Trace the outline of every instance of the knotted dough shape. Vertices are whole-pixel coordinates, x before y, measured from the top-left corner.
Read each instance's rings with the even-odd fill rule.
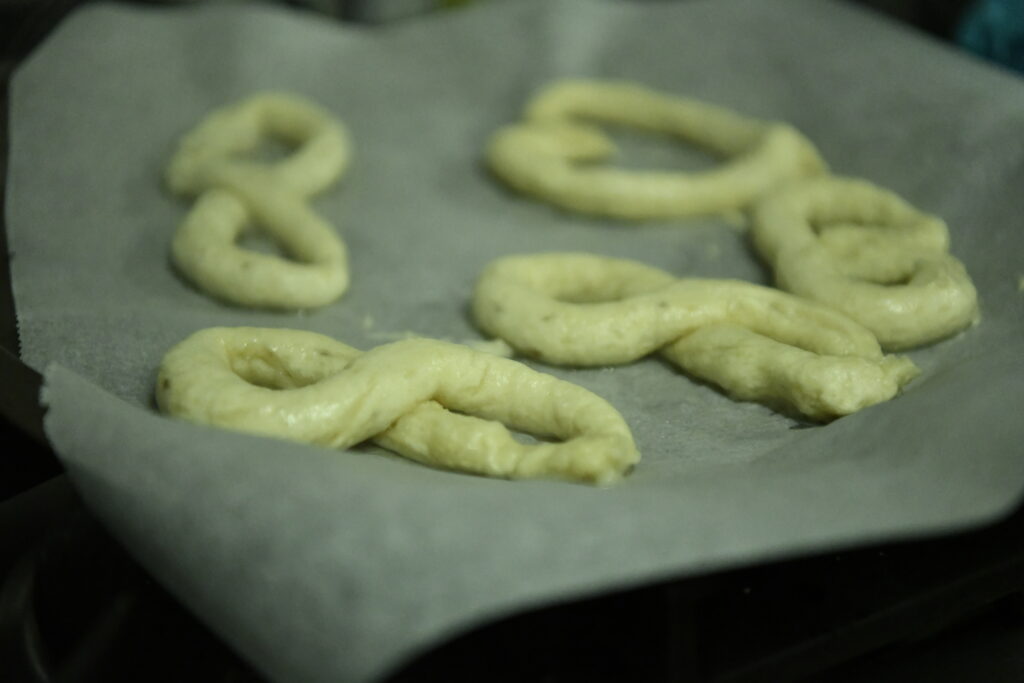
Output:
[[[485,159],[494,174],[516,190],[570,211],[627,219],[654,219],[714,214],[740,209],[769,189],[786,180],[825,172],[826,166],[811,142],[789,125],[752,119],[723,108],[686,98],[670,96],[629,83],[573,80],[557,82],[543,90],[527,105],[523,122],[502,128],[490,138]],[[699,173],[626,170],[599,165],[615,153],[615,145],[607,135],[589,122],[618,125],[670,136],[695,145],[725,160],[719,168]]]
[[[578,253],[507,256],[489,264],[479,278],[474,292],[473,313],[481,330],[503,339],[524,355],[557,365],[592,366],[624,364],[658,351],[689,374],[716,384],[735,399],[760,402],[816,420],[829,420],[890,399],[919,372],[909,359],[883,355],[871,332],[834,310],[776,290],[736,280],[679,279],[661,270],[632,261]]]
[[[607,402],[579,386],[533,370],[520,363],[455,344],[427,339],[404,340],[362,352],[323,335],[306,331],[241,327],[205,329],[194,334],[167,352],[158,374],[156,397],[162,411],[193,422],[341,449],[371,440],[390,450],[427,465],[504,478],[555,478],[600,484],[615,482],[639,459],[630,431],[620,414]],[[515,440],[504,425],[539,437],[561,439],[562,443],[523,444]]]
[[[760,200],[752,210],[751,235],[756,249],[774,270],[777,286],[797,295],[836,308],[871,330],[884,348],[896,351],[938,341],[967,327],[978,320],[977,292],[963,264],[949,253],[948,227],[940,218],[919,211],[892,192],[860,180],[832,176],[796,182]]]
[[[349,277],[346,248],[333,227],[310,208],[309,199],[339,179],[348,166],[350,155],[349,137],[343,125],[314,103],[283,93],[263,93],[213,112],[182,139],[167,169],[166,182],[175,194],[196,197],[196,202],[176,234],[172,244],[172,259],[180,271],[199,288],[218,298],[244,306],[289,309],[302,309],[326,305],[341,296],[348,287]],[[278,243],[294,261],[242,248],[235,243],[244,230],[258,228]],[[274,137],[295,148],[288,157],[271,163],[243,158]]]

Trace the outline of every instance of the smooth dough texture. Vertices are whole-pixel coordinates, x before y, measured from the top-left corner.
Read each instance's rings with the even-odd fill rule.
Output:
[[[977,292],[962,263],[948,253],[949,232],[943,220],[915,209],[895,194],[864,181],[836,176],[798,181],[763,198],[753,207],[751,234],[756,249],[774,270],[778,286],[799,296],[828,305],[848,315],[872,331],[884,348],[893,350],[909,348],[937,341],[968,327],[978,319]]]
[[[690,99],[665,95],[630,83],[572,80],[555,83],[542,91],[526,106],[525,121],[501,129],[492,136],[486,151],[486,160],[493,173],[514,189],[567,210],[626,219],[652,219],[704,215],[731,211],[745,206],[767,190],[786,180],[824,172],[826,167],[814,146],[790,125],[747,118],[726,109]],[[719,168],[700,173],[637,171],[611,168],[598,164],[615,154],[613,141],[593,124],[613,124],[663,134],[697,146],[725,160]]]
[[[839,312],[776,290],[735,280],[679,279],[661,270],[632,261],[578,253],[511,256],[490,263],[479,278],[474,293],[473,312],[478,325],[489,334],[503,338],[522,354],[557,365],[592,366],[628,363],[657,351],[692,375],[718,385],[734,398],[760,402],[816,420],[829,420],[890,399],[919,372],[909,359],[883,355],[872,333]]]
[[[619,479],[640,459],[627,424],[611,405],[583,388],[533,370],[520,363],[455,344],[426,339],[411,339],[377,347],[364,353],[326,336],[306,331],[256,328],[210,328],[194,334],[167,352],[159,371],[155,396],[161,411],[193,422],[342,449],[369,439],[390,450],[427,465],[504,478],[555,478],[607,485]],[[508,428],[563,442],[528,445],[514,439]]]
[[[196,197],[196,202],[172,242],[172,259],[180,271],[199,288],[218,298],[244,306],[292,309],[310,308],[329,304],[344,293],[349,283],[346,248],[333,227],[309,207],[309,198],[338,180],[346,169],[350,158],[348,135],[342,124],[316,105],[281,93],[265,93],[213,112],[182,140],[168,168],[166,178],[169,188],[177,194]],[[247,229],[260,230],[283,248],[290,260],[237,246],[238,237]],[[271,164],[243,158],[272,138],[294,147],[290,155]]]

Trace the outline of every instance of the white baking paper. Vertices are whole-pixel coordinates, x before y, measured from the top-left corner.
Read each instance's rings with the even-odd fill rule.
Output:
[[[386,28],[345,27],[310,14],[250,4],[175,8],[90,5],[68,19],[17,72],[11,93],[8,225],[23,358],[46,374],[47,434],[90,506],[160,581],[267,676],[276,681],[365,681],[375,679],[455,633],[511,612],[579,596],[803,553],[962,528],[992,520],[1018,504],[1024,484],[1022,397],[1024,382],[1024,260],[1024,80],[836,2],[739,0],[638,4],[575,0],[492,1]],[[568,370],[532,365],[594,390],[619,408],[633,429],[644,459],[626,482],[607,490],[556,482],[508,482],[438,471],[369,451],[335,452],[182,424],[156,414],[151,397],[156,370],[164,351],[197,329],[217,325],[258,325],[316,330],[364,349],[407,333],[461,340],[479,338],[466,311],[473,280],[488,260],[512,252],[575,250],[630,257],[681,275],[770,280],[739,229],[718,219],[633,225],[568,215],[509,193],[481,169],[481,149],[490,132],[516,118],[525,99],[542,84],[565,75],[623,79],[721,104],[750,115],[791,121],[817,143],[835,172],[870,179],[949,221],[954,254],[964,261],[981,292],[982,324],[957,337],[911,354],[925,372],[901,397],[826,426],[806,428],[757,404],[736,403],[654,358],[615,369]],[[229,308],[193,290],[168,264],[168,242],[190,204],[166,193],[160,177],[178,138],[212,109],[262,89],[284,89],[316,100],[348,124],[356,147],[352,172],[313,206],[337,226],[351,250],[353,287],[341,301],[312,313],[284,314]],[[628,163],[701,164],[697,157],[638,142]]]

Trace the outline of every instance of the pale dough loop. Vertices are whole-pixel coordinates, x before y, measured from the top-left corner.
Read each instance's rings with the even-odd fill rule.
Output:
[[[350,284],[346,249],[333,227],[310,208],[307,200],[339,179],[348,166],[350,154],[349,136],[342,124],[316,105],[296,97],[279,93],[263,93],[213,112],[183,138],[165,174],[169,189],[178,194],[198,197],[172,242],[172,258],[179,270],[199,288],[219,298],[244,306],[295,309],[324,306],[342,295]],[[246,228],[259,229],[280,245],[290,260],[240,247],[236,242]],[[243,158],[269,139],[277,139],[294,148],[287,157],[271,163]]]
[[[198,423],[341,449],[369,440],[423,464],[498,477],[517,478],[547,477],[601,484],[618,480],[640,459],[629,429],[619,413],[604,400],[581,387],[530,369],[521,363],[454,344],[427,339],[404,340],[362,352],[323,335],[305,331],[241,327],[205,329],[194,334],[166,353],[157,378],[156,399],[163,412]],[[524,444],[516,441],[505,426],[540,437],[560,439],[561,443]]]
[[[526,108],[524,122],[504,127],[491,136],[485,158],[492,172],[516,190],[571,211],[628,219],[656,219],[722,213],[742,208],[773,186],[791,179],[824,172],[827,167],[810,141],[789,125],[747,118],[721,107],[686,98],[670,96],[629,83],[573,80],[554,83],[535,97]],[[614,154],[615,146],[609,137],[589,122],[624,126],[667,135],[695,145],[725,160],[719,168],[699,173],[624,170],[596,164]]]
[[[978,319],[977,292],[962,263],[948,253],[949,243],[948,229],[942,219],[919,211],[894,193],[864,181],[839,176],[798,181],[760,200],[752,210],[751,235],[756,249],[774,270],[778,286],[799,296],[834,307],[871,330],[885,349],[906,349],[943,339],[969,326]]]
[[[872,333],[839,312],[776,290],[736,280],[679,279],[661,270],[632,261],[577,253],[509,256],[490,263],[479,277],[474,293],[473,314],[482,331],[504,339],[522,354],[557,365],[592,366],[628,363],[658,351],[690,374],[718,385],[734,398],[760,402],[817,420],[829,420],[890,399],[919,372],[909,359],[883,355]]]

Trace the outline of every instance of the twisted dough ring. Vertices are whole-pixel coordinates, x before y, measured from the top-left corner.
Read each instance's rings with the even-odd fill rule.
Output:
[[[836,308],[871,330],[885,349],[902,349],[929,343],[956,333],[978,320],[977,293],[963,265],[947,252],[949,244],[948,229],[941,219],[921,212],[891,192],[863,181],[829,176],[797,182],[759,201],[753,211],[751,234],[755,247],[774,270],[778,286],[795,294]]]
[[[307,199],[339,179],[349,161],[349,137],[342,125],[319,107],[294,97],[277,93],[264,93],[216,111],[183,138],[167,170],[166,179],[172,192],[198,198],[172,242],[172,258],[181,272],[203,290],[227,301],[248,306],[294,309],[326,305],[344,293],[348,285],[347,253],[332,226],[310,209]],[[254,223],[282,246],[294,261],[243,249],[234,243],[249,223]],[[289,157],[271,164],[244,160],[236,157],[256,149],[265,138],[273,136],[297,147]]]
[[[502,128],[490,139],[485,158],[493,172],[513,188],[564,209],[625,219],[648,219],[691,216],[739,209],[781,181],[825,171],[825,165],[811,142],[789,125],[753,120],[723,108],[688,99],[668,96],[624,82],[564,81],[547,88],[528,104],[525,114],[526,122]],[[729,161],[717,169],[702,173],[628,171],[582,164],[604,160],[614,153],[614,143],[597,128],[577,119],[637,128],[648,132],[665,133],[694,144]]]
[[[478,279],[473,302],[473,315],[484,332],[503,338],[521,353],[555,364],[587,366],[629,363],[657,350],[693,376],[713,382],[737,399],[762,402],[823,421],[890,399],[919,372],[909,359],[883,355],[871,333],[838,312],[772,289],[734,280],[678,279],[660,270],[631,261],[584,254],[543,254],[502,258],[490,264]]]
[[[532,370],[520,363],[448,343],[425,339],[405,340],[361,352],[325,336],[305,331],[250,328],[210,328],[196,333],[168,352],[159,371],[156,396],[162,411],[198,423],[342,449],[370,439],[388,449],[425,464],[494,476],[513,478],[550,477],[604,484],[614,481],[640,459],[629,430],[619,413],[602,399],[580,387]],[[501,423],[534,435],[564,439],[563,443],[520,444]]]

